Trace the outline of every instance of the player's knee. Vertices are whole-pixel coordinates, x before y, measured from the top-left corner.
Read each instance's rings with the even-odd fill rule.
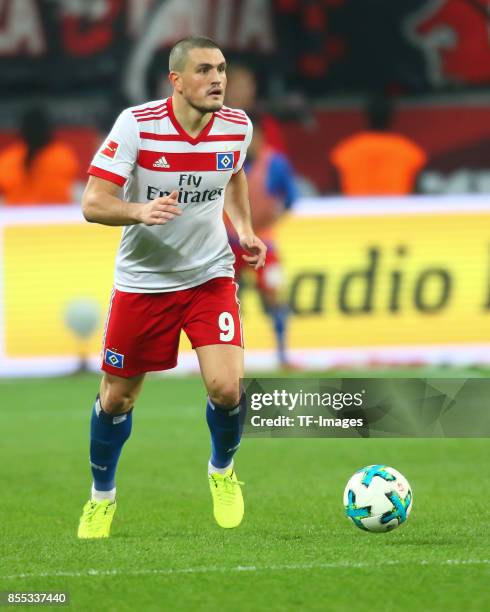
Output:
[[[133,394],[119,390],[110,386],[100,390],[100,399],[101,405],[104,411],[109,414],[121,414],[129,411],[133,406],[135,399]]]
[[[209,396],[212,402],[219,405],[232,408],[238,404],[240,400],[240,389],[239,380],[233,381],[235,380],[214,380],[209,391]]]

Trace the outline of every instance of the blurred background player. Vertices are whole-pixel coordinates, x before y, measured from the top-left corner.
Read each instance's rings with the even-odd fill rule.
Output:
[[[260,101],[257,95],[258,86],[256,77],[253,71],[246,66],[241,64],[232,64],[227,69],[227,84],[226,101],[229,106],[233,108],[241,108],[250,115],[254,115],[260,119],[261,128],[263,133],[263,139],[265,143],[277,151],[286,152],[286,145],[279,121],[272,115],[264,110]]]
[[[394,110],[393,104],[387,97],[376,97],[371,100],[366,109],[367,129],[352,135],[339,142],[330,153],[330,161],[337,170],[342,194],[351,196],[403,195],[415,192],[417,177],[427,160],[427,155],[421,147],[409,138],[392,130],[392,125]]]
[[[49,115],[42,106],[32,106],[23,113],[20,120],[19,138],[0,152],[0,194],[3,198],[4,204],[12,206],[30,204],[71,204],[73,200],[73,192],[79,169],[79,161],[71,147],[56,138]]]
[[[288,314],[288,307],[283,298],[284,278],[278,251],[275,245],[273,232],[274,224],[285,212],[291,208],[297,196],[297,192],[293,170],[286,156],[282,153],[277,151],[265,141],[264,129],[259,118],[251,117],[254,127],[253,137],[248,150],[247,159],[244,166],[247,177],[253,224],[256,233],[267,246],[266,266],[250,273],[255,273],[255,285],[259,293],[265,311],[272,321],[276,340],[277,352],[279,364],[283,367],[291,367],[286,352],[286,329]],[[245,253],[231,224],[227,222],[228,237],[235,257],[235,276],[238,283],[242,275],[249,268],[242,257]]]
[[[282,214],[291,207],[297,196],[297,191],[292,167],[285,154],[286,146],[284,137],[279,123],[274,116],[264,111],[257,95],[258,86],[255,73],[243,64],[232,64],[227,71],[228,80],[226,96],[227,104],[234,108],[242,108],[253,118],[254,134],[249,150],[245,168],[249,181],[249,193],[255,229],[268,246],[267,271],[259,270],[256,274],[256,286],[264,308],[273,323],[279,364],[285,368],[291,365],[286,356],[286,327],[288,312],[282,293],[284,289],[284,280],[277,249],[273,240],[273,225]],[[246,267],[242,259],[242,253],[231,225],[227,223],[230,242],[236,260],[235,264],[236,278],[238,282]]]

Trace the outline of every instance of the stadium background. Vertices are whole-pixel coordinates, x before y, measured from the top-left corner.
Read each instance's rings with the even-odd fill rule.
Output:
[[[490,307],[490,167],[490,45],[487,0],[201,0],[0,0],[0,150],[15,139],[18,114],[34,101],[44,103],[55,120],[59,137],[74,146],[82,165],[73,206],[0,206],[0,429],[3,433],[0,457],[4,519],[1,523],[0,585],[9,589],[69,589],[76,609],[98,606],[102,609],[215,609],[217,600],[237,609],[333,609],[386,610],[398,605],[434,610],[488,609],[488,511],[482,489],[487,491],[488,440],[281,440],[248,440],[240,452],[250,513],[239,533],[221,536],[210,523],[208,493],[200,475],[209,444],[201,412],[203,392],[193,355],[184,338],[178,376],[151,377],[138,407],[138,431],[122,459],[120,520],[108,545],[80,550],[74,536],[79,510],[88,490],[87,417],[98,382],[96,374],[65,376],[78,370],[82,356],[95,371],[120,229],[85,224],[79,211],[79,197],[90,158],[121,107],[166,95],[166,64],[170,45],[183,35],[200,34],[216,38],[229,61],[244,63],[254,71],[259,83],[259,108],[277,118],[303,194],[291,213],[278,225],[277,236],[287,275],[285,294],[293,312],[289,335],[292,357],[305,376],[486,376],[490,355],[489,311]],[[339,140],[362,128],[365,100],[382,91],[398,102],[393,129],[410,137],[427,151],[428,161],[417,181],[417,195],[398,198],[347,198],[339,195],[328,154]],[[414,486],[416,508],[408,526],[387,540],[361,539],[344,521],[339,503],[344,483],[357,467],[379,461],[395,465]],[[271,329],[254,292],[247,287],[243,295],[248,373],[273,370],[276,364]],[[223,566],[233,568],[233,594],[223,583]],[[168,477],[167,466],[180,470],[178,484]],[[393,307],[395,274],[402,280]],[[137,507],[143,495],[152,512]],[[396,589],[387,589],[387,572]]]
[[[35,99],[48,105],[61,137],[74,146],[80,159],[80,190],[91,155],[122,106],[168,94],[164,67],[172,40],[192,32],[213,36],[223,47],[229,61],[244,63],[255,71],[259,84],[259,105],[280,120],[288,153],[300,182],[302,197],[292,214],[277,227],[288,281],[284,292],[295,316],[290,320],[289,343],[297,365],[322,369],[337,366],[403,363],[484,363],[490,359],[490,340],[487,329],[489,261],[485,228],[489,213],[483,194],[490,190],[490,172],[487,166],[490,117],[486,84],[490,81],[489,43],[483,3],[415,1],[394,6],[390,2],[308,1],[167,2],[109,0],[69,2],[25,0],[4,3],[0,35],[0,75],[5,87],[0,107],[0,148],[13,140],[19,111]],[[0,209],[2,261],[0,300],[0,368],[4,375],[70,371],[77,366],[79,352],[89,352],[92,368],[96,366],[119,231],[83,225],[76,211],[16,212],[4,207]],[[414,139],[427,153],[429,159],[418,180],[418,191],[433,198],[385,203],[386,211],[376,212],[380,199],[355,203],[327,197],[335,192],[335,176],[327,155],[338,141],[363,127],[362,108],[367,95],[381,91],[396,97],[399,105],[393,129]],[[243,292],[248,364],[260,369],[275,366],[272,332],[253,291]],[[368,310],[353,306],[347,313],[338,306],[342,274],[366,269],[369,248],[379,251],[375,294]],[[79,341],[66,325],[67,309],[82,299],[82,312],[92,309],[99,323],[88,341]],[[446,301],[437,307],[444,279],[432,274],[419,289],[430,307],[418,310],[414,304],[418,275],[434,268],[448,270],[450,286]],[[404,275],[399,312],[388,312],[391,272],[399,264]],[[349,290],[349,299],[359,306],[367,287],[361,273]],[[184,338],[181,369],[197,368]],[[444,194],[452,194],[451,206],[444,207]],[[406,256],[396,258],[398,248],[406,249]]]

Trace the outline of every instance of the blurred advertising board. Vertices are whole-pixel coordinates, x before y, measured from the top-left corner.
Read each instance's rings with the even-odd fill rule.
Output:
[[[438,197],[421,196],[408,198],[361,199],[330,198],[301,200],[292,214],[282,220],[276,230],[277,243],[282,257],[285,277],[284,296],[291,308],[289,343],[294,361],[307,367],[324,368],[359,364],[414,363],[490,363],[490,202],[484,196]],[[81,354],[88,355],[90,367],[97,368],[104,323],[112,285],[113,266],[121,229],[85,223],[77,206],[71,207],[30,207],[0,210],[0,375],[52,374],[75,370]],[[275,365],[274,336],[253,287],[253,278],[248,276],[241,294],[248,367],[258,369]],[[182,338],[181,370],[195,369],[196,363],[187,340]]]

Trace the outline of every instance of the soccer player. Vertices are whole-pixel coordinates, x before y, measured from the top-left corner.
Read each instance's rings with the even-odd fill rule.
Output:
[[[284,153],[287,149],[284,136],[281,129],[281,125],[274,116],[267,112],[261,107],[263,106],[257,96],[258,86],[257,80],[254,72],[244,65],[235,63],[227,68],[227,76],[228,80],[226,94],[226,101],[230,106],[239,108],[243,110],[249,115],[254,114],[259,116],[264,143],[278,152]],[[254,120],[254,129],[256,124]]]
[[[284,281],[280,256],[275,244],[274,225],[278,219],[291,209],[297,197],[297,189],[292,168],[286,156],[266,143],[262,122],[254,117],[254,131],[244,168],[246,172],[249,191],[252,204],[252,214],[253,226],[259,237],[267,246],[266,266],[255,271],[255,282],[265,310],[272,323],[276,341],[278,361],[280,366],[284,368],[293,367],[287,356],[286,343],[287,324],[289,312],[282,296]],[[235,256],[235,279],[240,280],[246,265],[242,258],[244,251],[234,230],[227,223],[230,245]]]
[[[104,372],[91,417],[90,461],[93,479],[91,499],[85,504],[78,529],[78,538],[108,538],[116,506],[115,472],[121,451],[131,432],[133,406],[142,386],[146,372],[173,368],[176,364],[180,331],[184,330],[195,348],[207,393],[206,414],[211,436],[211,452],[208,474],[215,519],[222,528],[236,528],[242,520],[244,508],[240,485],[234,470],[233,457],[240,443],[246,404],[239,380],[243,375],[243,341],[232,254],[223,221],[224,206],[246,252],[243,259],[256,270],[265,264],[266,246],[253,232],[245,173],[242,168],[252,135],[252,125],[245,112],[222,106],[226,84],[226,61],[216,44],[208,38],[189,37],[178,42],[169,53],[169,78],[174,90],[171,97],[124,110],[88,168],[90,176],[83,198],[83,213],[88,222],[125,226],[116,260],[115,280],[104,338],[102,368]],[[120,198],[118,189],[124,186],[124,197]]]

